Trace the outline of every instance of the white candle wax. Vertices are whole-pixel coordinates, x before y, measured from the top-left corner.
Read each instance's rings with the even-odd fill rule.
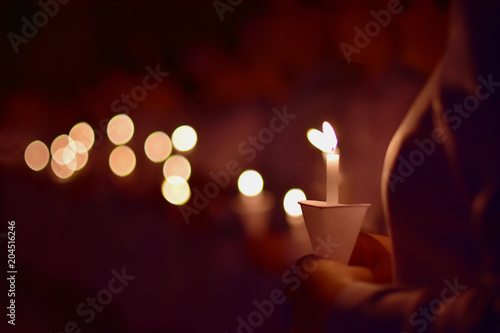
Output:
[[[338,186],[339,188],[339,155],[332,152],[326,155],[326,201],[328,206],[334,205],[338,205],[339,203]]]
[[[326,162],[326,202],[328,206],[339,205],[338,187],[339,183],[339,155],[334,153],[338,142],[334,129],[326,120],[323,124],[323,133],[315,129],[310,129],[307,134],[309,141],[318,148],[323,151]]]

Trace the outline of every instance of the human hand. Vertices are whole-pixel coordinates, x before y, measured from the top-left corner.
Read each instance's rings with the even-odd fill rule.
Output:
[[[392,282],[393,265],[392,256],[392,244],[390,238],[386,236],[372,234],[360,233],[352,253],[350,260],[349,265],[361,266],[366,267],[372,271],[373,275],[373,282],[378,283],[388,283]]]
[[[294,285],[295,290],[288,289],[288,296],[292,305],[294,325],[293,333],[299,333],[306,332],[310,333],[317,332],[324,332],[330,307],[334,301],[341,289],[356,281],[362,281],[380,283],[388,283],[392,281],[392,245],[389,237],[385,236],[361,233],[358,238],[348,266],[334,261],[319,259],[311,255],[299,259],[294,267],[294,272],[301,281],[300,285]]]
[[[330,307],[341,289],[356,281],[366,281],[368,282],[373,280],[373,274],[368,268],[362,267],[350,266],[329,260],[317,259],[312,254],[299,259],[294,267],[294,272],[301,282],[299,285],[295,284],[293,288],[289,288],[287,294],[292,306],[294,326],[293,332],[297,333],[308,332],[306,333],[324,332]]]

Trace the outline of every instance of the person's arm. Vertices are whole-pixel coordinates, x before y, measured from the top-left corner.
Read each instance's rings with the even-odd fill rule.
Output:
[[[299,289],[288,293],[292,306],[295,326],[293,332],[412,332],[454,332],[458,333],[481,332],[500,332],[500,261],[498,257],[500,242],[489,240],[483,274],[478,274],[479,280],[473,285],[467,285],[457,277],[443,280],[441,288],[416,288],[395,284],[383,279],[391,275],[384,267],[390,267],[391,251],[389,239],[382,236],[361,234],[351,257],[351,264],[364,265],[365,267],[349,266],[327,260],[317,260],[315,266],[310,263],[311,257],[305,257],[298,262],[299,268],[307,260],[309,278],[302,281]],[[473,219],[484,228],[484,237],[496,240],[500,235],[500,189],[492,183],[476,197]],[[314,271],[310,272],[310,267],[317,267]]]
[[[379,283],[390,283],[392,279],[392,246],[389,238],[385,236],[373,235],[361,233],[358,238],[351,257],[350,264],[355,266],[349,266],[329,260],[319,259],[313,256],[306,256],[298,260],[296,266],[302,269],[297,275],[303,277],[308,275],[308,279],[301,279],[302,282],[299,289],[289,290],[288,295],[292,303],[295,327],[293,332],[324,332],[328,318],[328,313],[337,296],[342,290],[359,281],[367,281]],[[370,286],[369,291],[375,291]]]
[[[382,285],[371,282],[373,276],[367,268],[348,266],[327,260],[318,260],[315,271],[308,270],[310,277],[302,283],[299,289],[288,293],[293,308],[294,326],[293,332],[391,332],[453,332],[457,333],[482,332],[498,332],[500,328],[500,278],[492,274],[484,275],[482,280],[475,286],[464,285],[458,278],[443,281],[441,290],[419,289],[391,284]]]
[[[463,285],[458,279],[446,280],[441,290],[415,289],[406,288],[402,286],[378,286],[374,284],[359,282],[352,283],[340,291],[331,306],[326,327],[326,332],[430,332],[452,332],[456,333],[483,332],[498,332],[500,328],[500,285],[498,276],[485,275],[483,280],[476,286]]]

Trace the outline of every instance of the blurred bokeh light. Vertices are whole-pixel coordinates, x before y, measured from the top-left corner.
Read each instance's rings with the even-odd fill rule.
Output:
[[[302,190],[298,189],[290,189],[285,195],[283,202],[283,206],[286,213],[292,216],[300,216],[302,213],[301,208],[299,203],[298,205],[298,201],[306,200],[306,198],[305,194]]]
[[[158,132],[151,133],[147,138],[144,146],[145,152],[147,156],[151,161],[156,162],[161,162],[165,160],[170,154],[172,150],[172,144],[170,139],[166,133],[160,131],[156,131]]]
[[[191,195],[191,191],[189,185],[185,179],[179,176],[173,175],[175,176],[171,176],[164,180],[161,190],[163,195],[166,200],[172,204],[177,205],[182,205],[186,203],[189,199]]]
[[[73,151],[75,161],[76,161],[75,171],[80,170],[85,166],[88,160],[88,156],[89,154],[86,145],[79,141],[74,141],[75,147],[75,151]]]
[[[111,169],[113,173],[120,177],[124,177],[130,174],[134,170],[136,163],[136,159],[135,155],[133,151],[130,147],[126,146],[117,146],[111,153],[109,159],[109,164]]]
[[[164,164],[163,171],[163,176],[167,179],[171,176],[179,176],[187,180],[188,180],[191,174],[191,166],[187,158],[183,156],[179,155],[173,155],[166,160]]]
[[[239,176],[238,181],[238,187],[240,192],[247,196],[256,196],[262,191],[263,187],[263,179],[261,175],[257,171],[253,170],[246,170]]]
[[[109,122],[107,128],[107,134],[109,139],[113,144],[118,145],[124,144],[128,142],[132,137],[134,133],[134,126],[133,122],[129,116],[125,114],[120,114],[113,117]]]
[[[39,171],[45,168],[49,161],[50,156],[49,151],[46,145],[42,141],[36,140],[31,143],[26,147],[25,152],[25,159],[26,163],[31,169],[35,171]]]
[[[65,150],[70,144],[74,144],[74,142],[68,135],[64,134],[63,134],[61,135],[60,135],[54,139],[51,145],[50,151],[53,158],[58,163],[62,165],[66,164],[64,160],[64,155]]]
[[[76,168],[76,160],[74,160],[67,164],[63,164],[59,163],[54,157],[51,160],[51,167],[53,172],[58,178],[62,179],[66,179],[72,176]],[[63,150],[58,150],[61,151]]]
[[[190,126],[186,125],[182,125],[174,130],[172,137],[172,141],[174,148],[181,152],[188,151],[194,148],[197,142],[197,134],[195,130]]]
[[[94,143],[95,137],[94,132],[90,125],[85,122],[81,122],[77,124],[70,130],[69,135],[70,136],[72,140],[81,142],[85,147],[87,151],[90,150]]]

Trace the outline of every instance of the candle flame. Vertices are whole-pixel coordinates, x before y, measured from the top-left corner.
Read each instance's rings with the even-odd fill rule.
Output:
[[[284,198],[283,203],[284,209],[287,214],[291,216],[300,216],[302,215],[302,211],[300,206],[298,202],[302,200],[306,200],[306,198],[305,194],[302,190],[298,189],[290,189],[286,194]]]
[[[238,187],[240,192],[245,195],[252,197],[257,195],[262,192],[263,188],[263,179],[261,175],[257,171],[253,170],[246,170],[239,176],[238,181]]]
[[[307,136],[310,142],[317,148],[324,152],[329,153],[333,152],[336,148],[338,141],[335,132],[333,128],[329,123],[325,121],[322,127],[322,132],[316,129],[311,129],[307,132]]]

